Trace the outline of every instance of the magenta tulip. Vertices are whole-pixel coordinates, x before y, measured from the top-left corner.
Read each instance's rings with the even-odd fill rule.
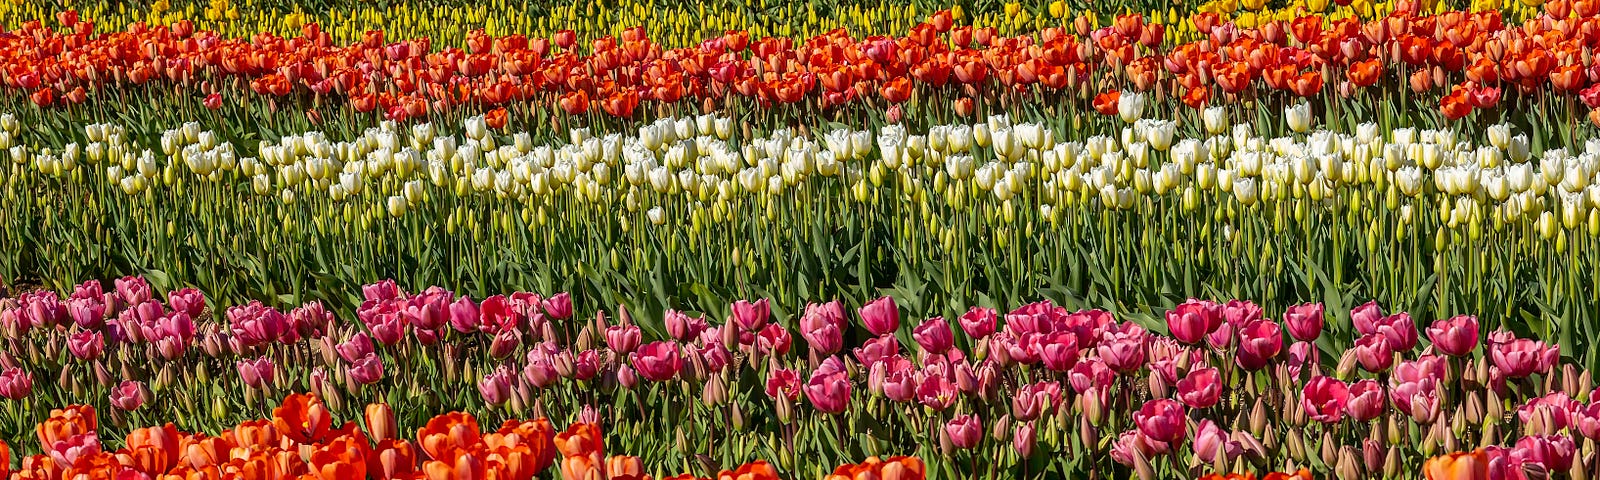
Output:
[[[105,345],[104,336],[101,332],[89,330],[83,330],[68,336],[67,341],[68,349],[75,358],[86,361],[95,360],[101,356]]]
[[[916,388],[916,397],[919,403],[935,411],[943,411],[953,405],[959,392],[956,387],[946,376],[935,373],[926,374]]]
[[[1394,352],[1387,336],[1381,334],[1374,333],[1362,337],[1355,342],[1351,351],[1363,369],[1369,372],[1378,373],[1386,371],[1393,365],[1394,357]]]
[[[380,357],[373,353],[369,353],[364,356],[353,361],[347,370],[350,379],[357,384],[362,385],[368,385],[376,382],[382,379],[384,375],[383,365]]]
[[[1140,433],[1150,439],[1169,444],[1175,444],[1180,442],[1186,437],[1187,421],[1183,406],[1178,402],[1168,399],[1155,399],[1145,403],[1135,414],[1134,419]]]
[[[32,394],[33,386],[32,377],[30,373],[20,368],[7,368],[0,372],[0,395],[11,400],[19,400]]]
[[[943,317],[934,317],[927,320],[913,329],[913,340],[925,351],[932,354],[942,354],[952,348],[954,343],[954,336],[953,331]]]
[[[1358,422],[1368,422],[1380,416],[1384,411],[1387,401],[1383,386],[1374,380],[1366,379],[1350,385],[1348,389],[1348,399],[1345,405],[1345,412]]]
[[[643,345],[629,355],[633,367],[645,379],[655,382],[661,382],[669,380],[676,376],[682,366],[682,359],[677,343],[665,341],[659,341]]]
[[[1301,400],[1301,406],[1311,419],[1327,424],[1337,423],[1341,419],[1349,398],[1349,390],[1347,384],[1332,377],[1320,376],[1310,380],[1303,389]]]
[[[1202,419],[1198,425],[1193,444],[1193,448],[1197,458],[1204,462],[1214,462],[1220,459],[1225,463],[1230,463],[1243,452],[1242,444],[1210,419]]]
[[[1414,322],[1408,313],[1402,312],[1384,318],[1379,323],[1376,330],[1387,338],[1390,347],[1399,352],[1408,352],[1418,344],[1418,333]]]
[[[769,375],[765,385],[765,392],[768,397],[776,399],[785,399],[791,402],[797,400],[800,393],[801,387],[799,376],[794,370],[786,369],[774,369]]]
[[[613,351],[619,354],[626,355],[632,352],[639,347],[642,337],[642,332],[639,326],[631,325],[618,325],[609,327],[605,331],[605,341],[608,347]]]
[[[1197,409],[1208,408],[1215,405],[1220,401],[1221,391],[1221,377],[1219,371],[1214,368],[1204,368],[1191,371],[1182,379],[1177,382],[1177,398],[1190,408]]]
[[[848,406],[852,387],[848,377],[841,371],[831,371],[826,363],[814,373],[803,388],[806,397],[817,410],[824,413],[834,414],[843,413]]]
[[[1082,358],[1069,373],[1069,382],[1075,391],[1080,394],[1097,387],[1103,389],[1110,385],[1115,379],[1115,374],[1104,362],[1097,358]]]
[[[1542,373],[1547,372],[1552,364],[1559,359],[1559,347],[1547,347],[1544,342],[1528,339],[1514,339],[1506,342],[1491,342],[1489,347],[1490,355],[1494,365],[1508,378],[1519,378],[1526,377],[1534,373]]]
[[[92,298],[77,298],[69,299],[66,303],[67,312],[75,324],[86,329],[99,329],[105,325],[104,319],[106,306],[100,297]]]
[[[959,322],[964,334],[973,339],[982,339],[994,333],[997,326],[997,313],[994,309],[978,307],[972,307],[961,316]]]
[[[1019,424],[1013,436],[1013,447],[1021,458],[1030,458],[1035,445],[1037,432],[1033,422],[1030,421]]]
[[[892,334],[899,328],[899,313],[898,308],[892,297],[885,296],[872,301],[857,310],[866,329],[874,335],[881,336]]]
[[[685,342],[693,339],[710,327],[704,318],[694,318],[676,310],[667,310],[664,315],[664,322],[669,335],[674,339],[681,342]]]
[[[1471,353],[1477,346],[1479,339],[1479,324],[1475,316],[1467,315],[1460,315],[1448,319],[1436,320],[1427,330],[1427,335],[1433,346],[1442,353],[1452,356],[1465,356]]]
[[[961,449],[971,449],[977,446],[984,434],[981,419],[974,415],[963,414],[956,416],[945,424],[944,430],[954,446]]]
[[[771,310],[769,301],[764,298],[752,303],[746,300],[739,300],[732,305],[732,320],[743,332],[755,332],[765,327],[770,318]]]
[[[1385,318],[1382,308],[1374,301],[1370,301],[1351,310],[1351,316],[1352,323],[1359,334],[1366,335],[1378,332],[1377,327]]]
[[[191,317],[197,317],[203,314],[206,307],[205,298],[202,292],[193,287],[176,290],[168,293],[167,300],[168,305],[172,310],[184,312]]]
[[[1577,449],[1571,437],[1563,435],[1533,435],[1520,438],[1510,452],[1511,464],[1536,464],[1551,472],[1564,472],[1571,468]]]
[[[478,304],[467,296],[462,296],[448,306],[448,321],[452,328],[460,333],[471,333],[477,331],[482,327],[481,320],[481,312]]]
[[[896,337],[888,334],[871,339],[864,343],[862,347],[856,348],[853,353],[859,363],[869,367],[888,357],[898,354],[899,346]]]
[[[1290,335],[1297,340],[1309,342],[1314,341],[1319,337],[1324,325],[1324,308],[1322,303],[1309,303],[1289,307],[1284,314],[1284,323]]]
[[[359,359],[373,353],[374,347],[370,337],[365,333],[357,333],[348,340],[335,346],[335,349],[341,358],[350,363],[354,363]]]
[[[1575,430],[1586,438],[1593,440],[1600,439],[1600,401],[1592,401],[1587,405],[1583,406],[1573,411],[1572,424]]]
[[[252,360],[241,360],[236,363],[236,368],[242,381],[251,388],[260,389],[271,386],[275,373],[275,365],[269,357],[260,357]]]
[[[542,300],[541,303],[545,314],[556,320],[564,320],[573,317],[573,306],[570,295],[566,291],[553,296]]]
[[[146,393],[143,383],[132,380],[124,380],[116,387],[111,392],[109,396],[110,403],[114,407],[124,411],[132,411],[137,409],[145,403],[148,399],[148,393]]]
[[[514,374],[509,367],[503,365],[485,375],[477,384],[478,390],[482,398],[491,405],[501,405],[508,401],[513,393],[514,386],[513,384]]]
[[[1210,333],[1218,328],[1224,320],[1223,309],[1221,305],[1210,301],[1191,299],[1167,311],[1165,316],[1170,335],[1179,341],[1188,344],[1196,344],[1203,340],[1206,334]]]
[[[1079,352],[1076,336],[1068,332],[1057,332],[1052,334],[1042,335],[1035,335],[1039,346],[1038,357],[1050,371],[1063,372],[1070,370],[1076,365]]]
[[[141,277],[125,276],[114,281],[114,286],[116,291],[127,304],[132,305],[136,305],[144,302],[152,298],[152,291],[150,286],[146,280]]]
[[[1265,320],[1259,320],[1240,327],[1238,335],[1240,344],[1237,350],[1236,360],[1239,366],[1248,370],[1259,370],[1277,357],[1283,348],[1281,329],[1277,323]]]
[[[1145,365],[1147,336],[1143,329],[1135,325],[1131,325],[1116,332],[1103,332],[1097,350],[1100,360],[1104,362],[1107,367],[1119,373],[1130,373],[1138,370]]]

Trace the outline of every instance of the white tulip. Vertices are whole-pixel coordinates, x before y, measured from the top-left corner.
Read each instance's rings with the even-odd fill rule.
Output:
[[[1132,123],[1142,118],[1143,111],[1146,103],[1146,98],[1142,93],[1125,91],[1120,94],[1117,105],[1120,118],[1125,122]]]
[[[1229,125],[1228,115],[1225,107],[1209,107],[1203,111],[1203,121],[1206,131],[1211,135],[1220,135],[1228,131]]]
[[[1301,103],[1285,108],[1285,117],[1287,124],[1292,131],[1299,133],[1303,133],[1309,130],[1312,121],[1309,103],[1301,102]]]

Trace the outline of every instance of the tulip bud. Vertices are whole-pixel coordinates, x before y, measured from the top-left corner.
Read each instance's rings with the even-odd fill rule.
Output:
[[[1335,470],[1336,476],[1341,480],[1356,480],[1360,478],[1361,472],[1360,459],[1358,461],[1354,448],[1347,445],[1340,449]]]
[[[366,423],[368,434],[374,442],[397,438],[397,425],[393,409],[388,405],[383,403],[367,404],[364,413],[364,419]]]
[[[735,429],[741,431],[745,430],[746,426],[747,415],[743,411],[739,401],[732,402],[731,412],[732,422]]]
[[[703,386],[701,398],[703,404],[707,406],[716,406],[721,405],[727,402],[728,398],[727,386],[721,372],[714,372]]]
[[[1482,425],[1484,418],[1484,407],[1480,392],[1476,391],[1472,391],[1467,394],[1465,405],[1465,421],[1471,425]]]
[[[1079,417],[1079,427],[1078,431],[1080,440],[1082,444],[1088,446],[1097,445],[1098,439],[1098,429],[1089,421],[1087,417]]]
[[[998,420],[991,425],[991,438],[997,442],[1005,442],[1010,440],[1011,430],[1011,418],[1009,413],[1001,416]]]
[[[230,415],[227,401],[226,401],[224,396],[216,396],[212,398],[210,413],[213,420],[220,422],[227,420]]]
[[[1262,436],[1267,427],[1268,417],[1264,399],[1258,397],[1249,415],[1250,432],[1257,437]]]
[[[1289,452],[1290,457],[1294,459],[1296,462],[1303,463],[1307,462],[1307,456],[1306,447],[1301,432],[1300,428],[1291,428],[1286,436],[1286,440],[1285,444]]]
[[[1339,447],[1335,439],[1333,438],[1331,430],[1325,430],[1321,440],[1320,451],[1321,460],[1326,465],[1332,466],[1337,464],[1339,460]]]

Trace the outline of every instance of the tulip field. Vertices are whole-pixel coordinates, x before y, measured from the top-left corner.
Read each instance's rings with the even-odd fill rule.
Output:
[[[0,2],[0,480],[1056,479],[1600,479],[1600,193],[1600,0],[1151,0],[991,2],[923,0],[513,2],[294,0]]]

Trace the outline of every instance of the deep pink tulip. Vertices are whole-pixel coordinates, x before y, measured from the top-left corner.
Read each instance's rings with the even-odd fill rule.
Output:
[[[523,326],[525,317],[521,314],[516,312],[507,297],[500,295],[486,297],[478,306],[480,329],[492,333],[497,333],[504,330],[519,329]]]
[[[1263,367],[1278,356],[1282,349],[1283,343],[1281,329],[1277,323],[1265,320],[1259,320],[1240,327],[1238,334],[1240,344],[1237,350],[1236,360],[1239,366],[1248,370],[1257,370]]]
[[[869,373],[868,388],[872,393],[881,393],[892,401],[903,403],[915,400],[920,383],[917,370],[913,369],[908,361],[896,357],[892,359],[880,362],[872,367]]]
[[[1177,396],[1187,407],[1195,409],[1202,409],[1211,407],[1217,404],[1220,400],[1222,385],[1220,373],[1216,368],[1204,368],[1191,371],[1182,379],[1177,382]]]
[[[916,388],[916,397],[919,403],[936,411],[943,411],[953,405],[959,393],[956,386],[945,376],[940,374],[924,372],[924,376]]]
[[[70,436],[47,447],[47,457],[59,468],[72,468],[91,467],[86,460],[102,454],[103,450],[96,432],[87,432]]]
[[[1332,377],[1320,376],[1310,380],[1303,389],[1301,400],[1301,406],[1312,419],[1327,424],[1336,423],[1341,419],[1349,398],[1349,390],[1347,384]]]
[[[1289,307],[1284,314],[1284,323],[1290,335],[1297,340],[1311,342],[1316,340],[1321,334],[1324,324],[1324,308],[1322,303],[1308,303]]]
[[[365,300],[384,302],[404,297],[404,293],[400,289],[394,280],[390,279],[376,283],[364,285],[362,288]]]
[[[956,416],[944,425],[944,430],[955,447],[962,449],[971,449],[977,446],[984,433],[981,419],[974,415],[963,414]]]
[[[1115,374],[1104,362],[1097,358],[1082,358],[1069,373],[1069,381],[1075,392],[1082,394],[1092,388],[1098,387],[1103,389],[1110,385],[1115,379]]]
[[[68,349],[74,357],[80,360],[88,361],[97,359],[101,356],[105,345],[104,336],[101,332],[90,330],[83,330],[69,336],[67,340]]]
[[[994,333],[996,329],[997,319],[997,312],[993,309],[974,306],[961,316],[959,322],[964,334],[973,339],[983,339]]]
[[[661,382],[669,380],[676,376],[682,366],[682,360],[677,343],[665,341],[659,341],[643,345],[630,354],[629,358],[634,368],[645,379],[655,382]]]
[[[1289,376],[1298,379],[1302,371],[1305,367],[1318,365],[1320,358],[1320,351],[1313,343],[1302,341],[1298,341],[1291,345],[1285,363]]]
[[[580,352],[573,357],[574,378],[578,380],[582,380],[586,381],[595,378],[600,373],[601,363],[598,350],[593,349]]]
[[[1378,332],[1377,328],[1385,318],[1382,308],[1374,301],[1370,301],[1351,310],[1351,316],[1352,323],[1359,334],[1366,335]]]
[[[374,346],[369,336],[363,332],[352,335],[350,339],[342,343],[336,345],[335,348],[340,357],[347,362],[354,363],[359,359],[373,353],[374,351]]]
[[[1368,372],[1379,373],[1386,371],[1394,364],[1394,352],[1387,336],[1375,333],[1363,336],[1353,344],[1352,351],[1361,367]]]
[[[1600,440],[1600,401],[1592,401],[1587,405],[1583,406],[1573,411],[1572,424],[1575,430],[1586,438],[1593,440]]]
[[[1470,354],[1477,346],[1479,339],[1479,324],[1475,316],[1467,315],[1460,315],[1447,319],[1436,320],[1427,330],[1427,335],[1434,347],[1444,354],[1454,356],[1464,356]]]
[[[556,320],[565,320],[573,317],[573,306],[571,297],[567,292],[563,292],[551,297],[542,299],[541,303],[545,314]]]
[[[1412,381],[1397,381],[1397,377],[1391,377],[1391,384],[1389,393],[1391,402],[1396,410],[1409,416],[1419,424],[1429,424],[1439,417],[1441,407],[1438,389],[1438,382],[1431,378],[1423,378]]]
[[[947,321],[942,317],[932,317],[913,329],[913,339],[924,351],[934,354],[942,354],[952,348],[954,343],[954,334]]]
[[[631,353],[638,348],[642,340],[642,330],[637,325],[617,325],[609,327],[605,330],[605,341],[608,347],[613,351],[623,355]]]
[[[1521,437],[1510,451],[1512,464],[1523,464],[1530,463],[1542,466],[1549,472],[1564,472],[1571,468],[1576,451],[1576,446],[1570,437],[1565,435],[1538,435]]]
[[[416,328],[425,330],[434,331],[441,329],[450,322],[450,310],[451,296],[449,292],[437,287],[431,287],[423,292],[409,299],[403,311],[404,316],[409,324]]]
[[[1062,401],[1060,387],[1057,382],[1040,382],[1024,385],[1015,392],[1012,401],[1012,416],[1021,422],[1036,419],[1054,409]]]
[[[1383,413],[1388,402],[1382,385],[1375,380],[1365,379],[1350,385],[1348,389],[1348,398],[1345,408],[1345,412],[1358,422],[1365,422],[1373,420]]]
[[[1012,439],[1013,447],[1021,458],[1029,458],[1033,452],[1036,440],[1036,429],[1032,421],[1021,423],[1016,429]]]
[[[731,306],[733,323],[745,332],[756,332],[765,327],[770,318],[771,312],[769,301],[764,298],[752,303],[746,300],[738,300]]]
[[[1263,309],[1258,305],[1250,301],[1236,300],[1231,300],[1223,304],[1222,312],[1227,324],[1240,326],[1254,322],[1263,318]]]
[[[529,361],[524,368],[522,372],[523,380],[536,388],[542,389],[551,385],[558,381],[560,377],[554,366],[550,357],[543,355],[539,355]],[[637,367],[633,369],[637,372]]]
[[[1582,405],[1565,393],[1560,391],[1554,391],[1543,396],[1532,398],[1518,408],[1517,413],[1519,420],[1525,424],[1530,423],[1537,417],[1544,417],[1553,431],[1565,430],[1575,417],[1574,413],[1582,409]]]
[[[479,393],[486,402],[492,405],[500,405],[510,400],[514,387],[514,374],[509,367],[503,365],[483,377],[477,384]]]
[[[1051,334],[1035,336],[1039,346],[1038,357],[1048,369],[1058,372],[1068,371],[1076,365],[1079,352],[1076,335],[1066,332],[1057,332]]]
[[[271,386],[275,376],[275,365],[269,357],[260,357],[252,360],[241,360],[236,363],[236,368],[242,381],[251,388],[259,389]]]
[[[1168,399],[1155,399],[1145,403],[1135,415],[1134,420],[1140,433],[1151,439],[1168,444],[1175,444],[1180,442],[1186,437],[1187,421],[1183,406],[1178,402]]]
[[[104,300],[104,295],[101,282],[97,280],[89,280],[75,286],[70,298],[76,299],[81,298],[92,298]]]
[[[1383,318],[1377,326],[1377,333],[1381,333],[1387,338],[1390,347],[1399,352],[1407,352],[1413,349],[1418,343],[1418,333],[1414,322],[1408,313],[1402,312]]]
[[[837,352],[842,348],[843,336],[840,326],[831,319],[821,314],[815,314],[809,306],[807,312],[800,320],[801,333],[811,350],[820,356],[830,355]]]
[[[516,348],[522,344],[522,333],[518,330],[512,329],[510,330],[503,330],[495,333],[489,347],[489,354],[497,360],[504,359],[515,353]]]
[[[347,370],[351,380],[356,383],[362,385],[366,385],[374,383],[382,379],[384,375],[383,365],[380,357],[373,353],[369,353],[364,356],[352,361]]]
[[[167,299],[168,306],[173,310],[183,312],[192,317],[197,317],[203,314],[206,307],[205,298],[202,292],[195,288],[185,288],[169,292]]]
[[[681,342],[687,342],[697,337],[710,327],[704,318],[695,318],[675,310],[667,310],[664,315],[664,322],[669,335],[674,339]]]
[[[771,323],[762,329],[756,336],[755,346],[762,355],[786,355],[792,347],[792,337],[787,329],[776,323]]]
[[[897,354],[899,347],[897,339],[891,335],[884,335],[869,340],[861,347],[854,349],[854,355],[859,363],[869,367],[884,359]]]
[[[114,281],[115,289],[125,302],[130,305],[136,305],[144,302],[152,298],[152,289],[146,280],[142,277],[126,276]]]
[[[1119,373],[1130,373],[1138,370],[1145,365],[1147,335],[1143,329],[1134,324],[1115,332],[1103,332],[1097,348],[1099,359],[1104,362],[1107,367]]]
[[[781,398],[792,402],[797,400],[801,389],[801,381],[796,371],[789,369],[774,369],[769,375],[765,385],[765,392],[768,397],[775,399]]]
[[[858,309],[858,313],[866,329],[874,335],[881,336],[892,334],[899,328],[899,313],[898,308],[892,297],[885,296],[872,301]]]
[[[1543,342],[1530,339],[1514,339],[1506,342],[1492,342],[1489,347],[1490,355],[1494,365],[1508,378],[1519,378],[1526,377],[1534,373],[1542,373],[1547,372],[1552,364],[1559,359],[1559,347],[1547,347]]]
[[[0,372],[0,395],[11,400],[19,400],[32,394],[33,386],[32,377],[30,373],[20,368],[7,368]]]
[[[694,354],[700,356],[706,367],[708,373],[722,371],[732,360],[731,352],[721,343],[717,342],[706,343],[698,347],[694,347]]]
[[[848,406],[852,387],[848,377],[841,371],[830,371],[833,369],[824,369],[828,366],[826,362],[824,366],[815,371],[803,389],[807,398],[817,410],[824,413],[834,414],[843,413]]]
[[[66,306],[61,303],[57,294],[52,291],[36,291],[21,295],[19,299],[22,306],[22,313],[24,318],[29,320],[28,324],[34,327],[48,329],[61,325],[69,318]]]
[[[453,329],[460,333],[471,333],[477,331],[481,328],[481,314],[478,304],[468,296],[462,296],[448,306],[449,323]]]
[[[1203,340],[1207,334],[1217,329],[1225,319],[1222,305],[1209,301],[1192,298],[1166,312],[1165,316],[1167,325],[1171,336],[1181,342],[1188,344],[1196,344]]]
[[[1223,463],[1230,463],[1243,452],[1242,444],[1215,423],[1209,419],[1204,419],[1199,422],[1195,435],[1193,446],[1196,456],[1203,462],[1215,462],[1220,458]]]
[[[143,383],[132,380],[124,380],[116,387],[111,392],[109,396],[110,403],[114,407],[124,411],[131,411],[136,410],[148,400],[148,393],[146,393]]]
[[[66,309],[75,324],[86,329],[99,329],[105,325],[104,317],[106,306],[101,298],[71,298],[66,303]]]

